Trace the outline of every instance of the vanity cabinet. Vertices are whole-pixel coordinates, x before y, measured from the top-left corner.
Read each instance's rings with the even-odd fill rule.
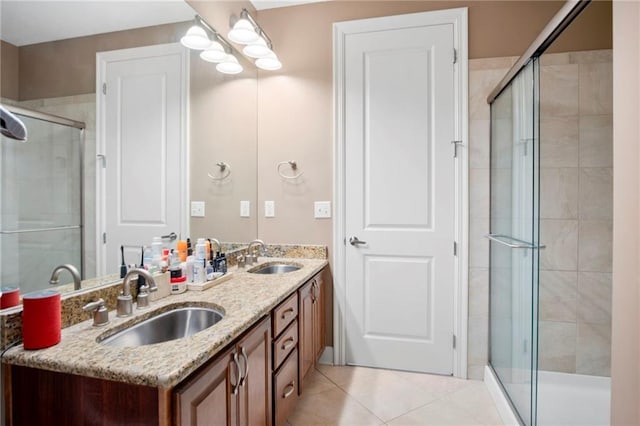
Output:
[[[295,292],[273,310],[272,322],[274,339],[273,344],[273,384],[274,424],[278,426],[285,425],[287,419],[294,409],[298,399],[298,389],[299,385],[298,374],[298,340],[299,336],[298,321],[298,293]]]
[[[271,322],[268,316],[257,325],[237,343],[196,372],[174,391],[174,421],[177,425],[272,425],[271,376]]]
[[[299,363],[300,364],[299,375],[300,384],[299,391],[301,395],[303,389],[304,379],[320,357],[325,346],[325,297],[324,282],[322,278],[322,272],[320,272],[302,286],[299,290]]]

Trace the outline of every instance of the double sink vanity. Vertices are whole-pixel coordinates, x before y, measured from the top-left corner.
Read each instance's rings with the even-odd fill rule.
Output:
[[[3,357],[3,380],[6,421],[9,425],[56,424],[235,425],[284,424],[302,391],[305,377],[320,356],[325,345],[325,284],[329,277],[326,259],[263,258],[258,266],[248,270],[235,268],[231,279],[203,291],[189,291],[152,302],[147,309],[133,309],[133,316],[122,318],[109,311],[109,324],[97,328],[90,319],[63,329],[61,342],[46,350],[26,351],[21,345],[8,350]]]

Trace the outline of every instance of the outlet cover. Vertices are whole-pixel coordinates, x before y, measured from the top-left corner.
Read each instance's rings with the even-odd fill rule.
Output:
[[[241,202],[240,200],[240,216],[243,217],[250,217],[250,201],[246,200],[242,200]]]
[[[318,201],[314,202],[314,217],[317,218],[330,218],[331,216],[331,202],[329,201]]]
[[[275,217],[275,202],[273,201],[265,201],[264,208],[265,213],[265,217]]]
[[[205,215],[205,202],[203,201],[192,201],[191,204],[191,217],[204,217]]]

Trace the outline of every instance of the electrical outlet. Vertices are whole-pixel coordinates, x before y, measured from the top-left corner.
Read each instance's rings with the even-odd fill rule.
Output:
[[[317,218],[330,218],[331,216],[331,202],[329,201],[316,201],[318,202],[314,202],[314,217]]]
[[[265,201],[264,207],[265,217],[275,217],[275,202],[273,201]]]
[[[250,201],[246,200],[242,200],[241,202],[240,200],[240,216],[243,217],[250,217]]]
[[[204,217],[205,215],[205,202],[203,201],[192,201],[191,204],[191,217]]]

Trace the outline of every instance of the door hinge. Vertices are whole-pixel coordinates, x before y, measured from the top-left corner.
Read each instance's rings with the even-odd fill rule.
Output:
[[[452,342],[453,349],[456,349],[456,337],[457,336],[453,335]]]
[[[453,255],[456,256],[457,256],[457,242],[454,241],[453,244]]]
[[[454,48],[453,51],[453,64],[456,64],[457,62],[457,49]]]
[[[458,146],[461,145],[462,145],[463,141],[461,140],[454,140],[450,142],[453,144],[454,148],[454,153],[453,157],[456,158],[457,158],[457,154]]]
[[[107,240],[107,236],[106,232],[103,232],[102,236],[103,244],[106,244]]]
[[[106,83],[103,83],[102,86],[102,91],[105,96],[106,94],[107,88]]]

